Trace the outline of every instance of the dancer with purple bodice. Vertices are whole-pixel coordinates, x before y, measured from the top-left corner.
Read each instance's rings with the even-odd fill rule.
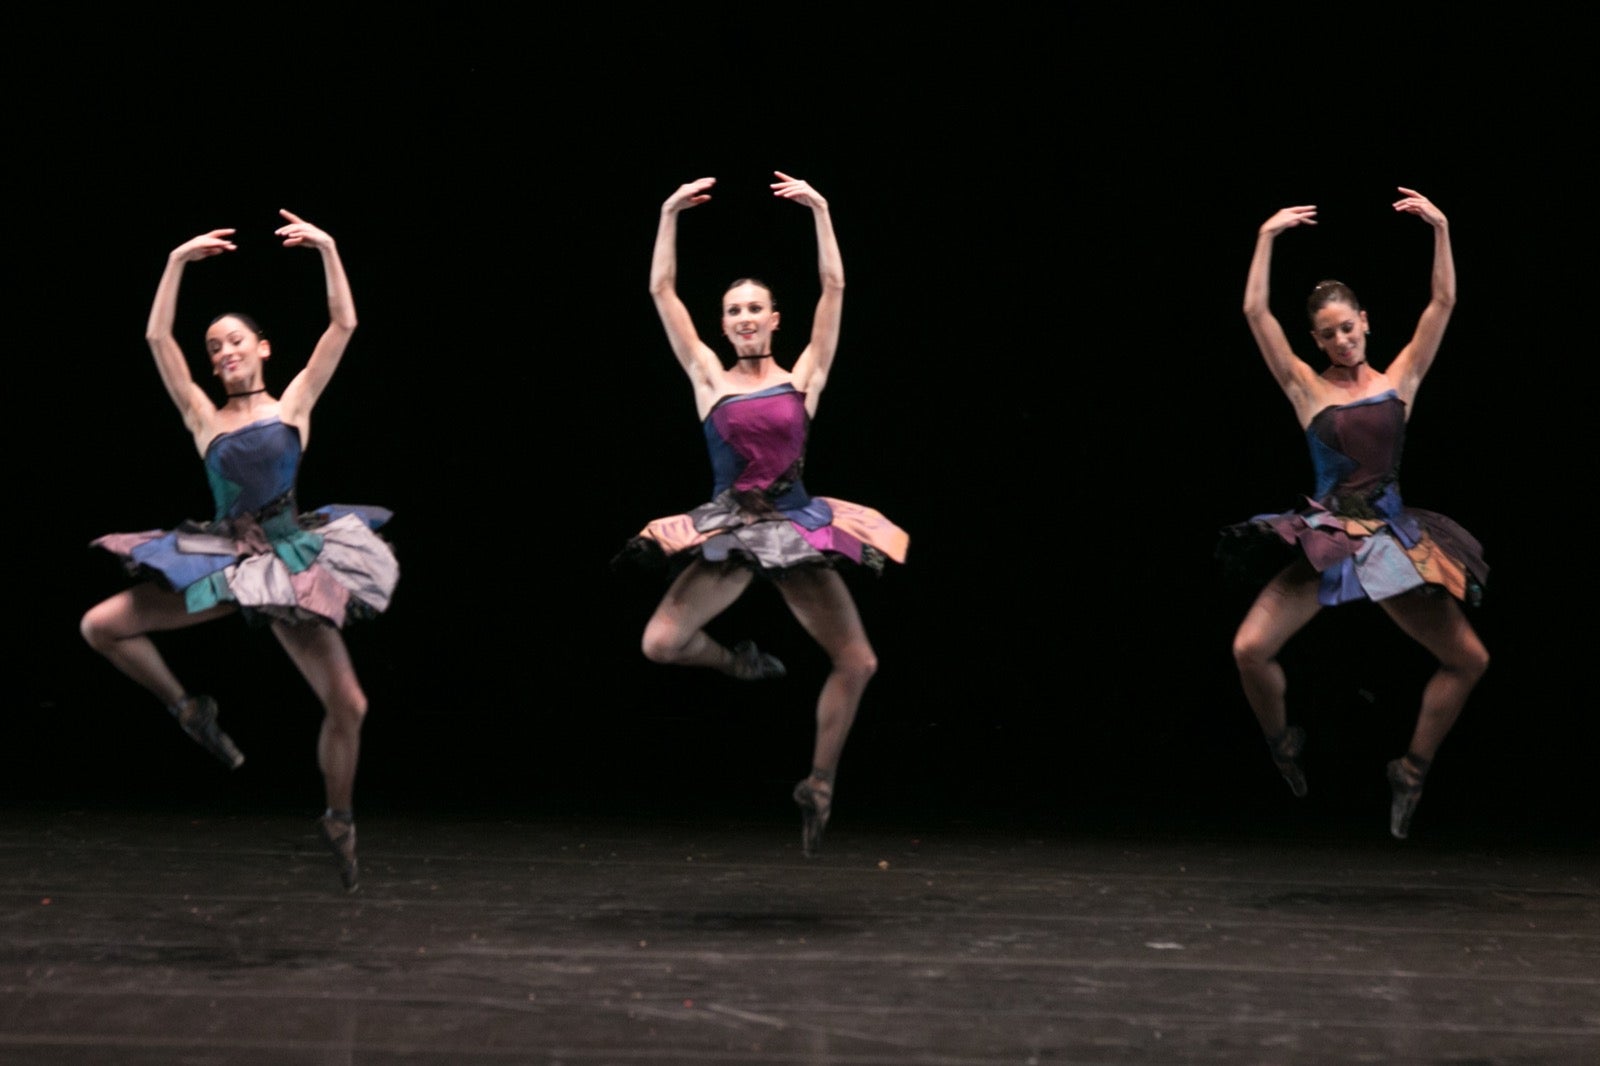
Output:
[[[714,177],[683,184],[662,206],[651,271],[650,290],[672,350],[690,380],[713,466],[713,500],[687,513],[651,521],[630,546],[634,552],[663,556],[679,571],[643,633],[643,653],[654,662],[707,667],[747,682],[782,677],[784,665],[749,641],[727,648],[710,637],[703,627],[740,597],[757,574],[770,578],[791,611],[832,660],[820,697],[810,772],[792,791],[801,812],[803,854],[815,856],[831,813],[837,764],[866,686],[878,666],[852,597],[834,566],[841,561],[881,569],[885,559],[905,560],[907,535],[874,509],[808,493],[801,479],[806,439],[837,350],[844,285],[842,261],[827,201],[806,182],[777,171],[774,196],[810,208],[816,228],[821,288],[808,342],[791,369],[785,370],[773,359],[772,340],[781,320],[770,288],[751,277],[733,282],[722,299],[721,330],[734,349],[734,361],[727,368],[700,336],[676,289],[676,236],[679,213],[709,201]]]

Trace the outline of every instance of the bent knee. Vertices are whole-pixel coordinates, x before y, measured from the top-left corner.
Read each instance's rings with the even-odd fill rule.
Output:
[[[1488,668],[1490,661],[1489,653],[1480,643],[1474,642],[1471,646],[1463,650],[1462,654],[1450,666],[1474,683],[1481,678]]]
[[[104,603],[85,612],[80,621],[79,630],[82,637],[93,649],[103,653],[110,649],[122,635],[114,621],[104,609]]]
[[[1272,660],[1273,655],[1268,645],[1254,636],[1242,630],[1235,636],[1232,647],[1232,655],[1239,670],[1247,670],[1261,667]]]
[[[670,664],[676,662],[680,655],[683,643],[677,628],[667,623],[663,623],[652,620],[646,627],[641,640],[641,651],[647,659],[658,664]]]
[[[833,662],[834,670],[848,674],[863,684],[874,676],[878,669],[878,660],[874,650],[870,645],[864,643],[849,645],[837,655]]]
[[[103,638],[100,626],[95,616],[95,612],[91,609],[80,618],[79,631],[84,641],[94,648],[99,649]]]
[[[330,696],[325,702],[324,709],[327,717],[347,727],[359,727],[368,712],[368,702],[363,690],[358,686],[341,688]]]

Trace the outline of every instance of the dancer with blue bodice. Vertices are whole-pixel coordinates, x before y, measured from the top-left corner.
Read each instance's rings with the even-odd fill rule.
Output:
[[[792,613],[829,656],[832,668],[818,700],[811,770],[792,790],[803,817],[802,848],[807,856],[815,855],[831,813],[836,766],[865,688],[878,664],[849,591],[833,566],[842,562],[882,569],[885,559],[904,561],[907,535],[875,510],[847,501],[809,494],[801,478],[807,434],[835,359],[845,283],[842,261],[827,201],[806,182],[777,171],[773,195],[811,209],[816,230],[821,291],[807,344],[789,371],[775,362],[771,344],[781,320],[770,288],[748,277],[732,283],[722,299],[721,330],[734,349],[734,361],[727,367],[699,335],[676,289],[676,233],[679,213],[709,201],[714,177],[683,184],[662,206],[649,287],[672,350],[690,380],[713,466],[713,499],[687,513],[656,519],[633,540],[633,549],[666,557],[679,571],[643,633],[643,652],[654,662],[707,667],[747,682],[784,676],[782,662],[748,642],[725,648],[703,629],[742,594],[757,574],[771,579]]]
[[[1235,636],[1234,653],[1245,694],[1267,739],[1272,759],[1296,796],[1306,795],[1307,781],[1298,761],[1306,734],[1286,721],[1284,672],[1276,659],[1283,645],[1324,607],[1363,599],[1377,602],[1403,631],[1432,653],[1440,664],[1423,691],[1421,707],[1407,752],[1386,767],[1391,794],[1390,833],[1406,838],[1431,761],[1488,664],[1488,654],[1459,604],[1477,602],[1488,573],[1478,541],[1448,517],[1403,504],[1397,479],[1405,429],[1421,382],[1433,363],[1455,302],[1456,285],[1447,218],[1426,196],[1402,186],[1393,210],[1420,218],[1434,230],[1431,297],[1410,340],[1383,372],[1368,363],[1369,318],[1350,289],[1336,280],[1319,283],[1308,301],[1313,340],[1331,364],[1319,374],[1296,356],[1268,305],[1270,262],[1274,239],[1288,229],[1316,223],[1314,204],[1283,208],[1261,225],[1246,285],[1244,313],[1260,350],[1306,433],[1316,475],[1315,495],[1299,511],[1258,517],[1226,531],[1224,553],[1264,538],[1294,550],[1294,560],[1261,591]]]
[[[367,700],[339,631],[347,621],[386,610],[399,575],[389,544],[373,532],[390,517],[381,507],[332,506],[301,514],[295,498],[296,477],[311,434],[311,412],[344,355],[357,323],[352,293],[333,237],[288,211],[281,211],[285,224],[275,231],[286,247],[314,248],[323,260],[330,322],[305,365],[276,399],[269,393],[262,374],[273,348],[258,325],[246,315],[229,312],[211,321],[204,338],[210,366],[224,396],[218,406],[194,380],[172,330],[182,275],[187,264],[235,251],[234,229],[216,229],[184,243],[170,253],[152,308],[146,334],[158,372],[205,465],[216,508],[211,521],[185,523],[176,529],[107,535],[94,543],[118,555],[143,582],[89,609],[80,630],[89,644],[161,701],[192,739],[232,770],[245,758],[218,723],[217,703],[211,696],[186,690],[150,639],[151,633],[182,628],[238,612],[268,625],[324,707],[318,750],[328,807],[317,825],[348,890],[358,883],[352,791]]]

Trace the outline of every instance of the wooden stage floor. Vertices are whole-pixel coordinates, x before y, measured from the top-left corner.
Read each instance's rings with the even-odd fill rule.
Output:
[[[799,858],[797,824],[772,819],[363,817],[361,891],[344,896],[308,816],[18,808],[8,811],[0,836],[5,936],[0,958],[0,1061],[6,1064],[737,1063],[1400,1063],[1527,1064],[1600,1062],[1600,870],[1581,846],[1387,839],[1380,827],[1302,834],[1039,830],[960,823],[914,827],[836,821],[820,860]]]

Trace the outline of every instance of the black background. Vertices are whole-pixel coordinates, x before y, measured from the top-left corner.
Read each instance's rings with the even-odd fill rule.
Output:
[[[210,513],[203,474],[153,371],[140,333],[166,251],[201,230],[235,226],[240,251],[186,272],[176,331],[194,357],[209,317],[236,308],[263,320],[276,346],[267,381],[281,390],[325,323],[317,257],[277,246],[275,209],[286,206],[336,235],[353,283],[362,328],[318,409],[299,498],[387,504],[404,576],[390,613],[347,634],[371,703],[358,799],[363,810],[778,810],[809,755],[812,707],[826,664],[767,588],[757,588],[712,627],[722,640],[752,636],[790,663],[788,681],[756,687],[646,663],[637,647],[660,581],[609,570],[610,555],[648,519],[700,503],[709,481],[691,397],[644,290],[658,204],[682,180],[717,175],[714,201],[682,222],[680,289],[709,337],[720,287],[745,272],[771,281],[787,314],[778,353],[794,357],[816,293],[811,221],[766,191],[774,168],[807,178],[831,200],[850,282],[842,348],[811,439],[809,487],[876,506],[913,534],[909,566],[850,580],[882,662],[846,752],[840,785],[861,813],[1101,821],[1141,818],[1381,823],[1383,762],[1402,751],[1431,662],[1370,605],[1325,613],[1287,650],[1292,716],[1312,732],[1310,811],[1294,811],[1262,750],[1227,649],[1252,592],[1226,584],[1210,557],[1219,526],[1293,503],[1311,484],[1303,440],[1238,314],[1255,227],[1280,205],[1318,203],[1322,225],[1279,240],[1272,302],[1293,336],[1310,285],[1337,276],[1363,296],[1380,364],[1403,344],[1428,297],[1429,230],[1388,208],[1401,184],[1424,190],[1452,219],[1461,301],[1410,423],[1406,499],[1453,516],[1484,541],[1495,573],[1475,622],[1495,658],[1430,779],[1429,818],[1465,831],[1588,830],[1593,698],[1580,673],[1592,644],[1587,442],[1592,180],[1577,164],[1588,110],[1563,26],[1355,19],[1073,9],[928,23],[823,10],[664,12],[655,25],[567,13],[565,28],[461,17],[400,26],[348,15],[306,26],[280,15],[249,25],[58,24],[17,34],[11,98],[9,463],[12,626],[4,789],[13,801],[316,806],[315,703],[268,633],[222,621],[161,640],[183,679],[218,696],[249,764],[227,779],[181,739],[156,705],[82,645],[76,618],[124,580],[91,538]]]

